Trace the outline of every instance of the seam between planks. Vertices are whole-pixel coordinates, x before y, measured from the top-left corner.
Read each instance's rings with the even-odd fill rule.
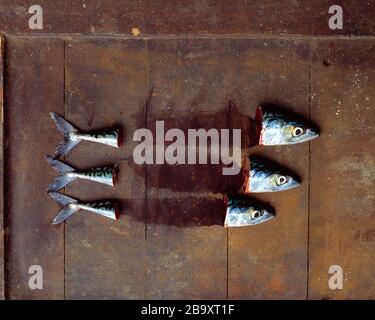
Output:
[[[227,267],[226,278],[227,286],[226,299],[229,300],[229,247],[230,235],[229,228],[226,228],[226,233],[227,237],[226,238],[227,244],[227,248],[226,252],[227,256],[227,262],[226,269]],[[227,38],[227,62],[226,60],[227,66],[227,72],[230,72],[230,79],[232,75],[230,67],[231,66],[230,61],[231,63],[231,40]],[[229,109],[229,104],[228,102],[227,109],[227,118],[228,128],[231,128],[230,118]],[[229,83],[228,86],[227,90],[228,94],[228,101],[231,99],[229,89]],[[227,177],[227,189],[229,189],[229,177]],[[226,216],[226,211],[225,214]]]
[[[148,217],[148,168],[146,163],[144,168],[145,176],[145,189],[144,210],[145,220],[144,231],[145,235],[144,254],[144,299],[146,300],[148,296],[147,287],[147,254],[148,252],[147,247],[148,241],[147,243],[148,236],[147,231],[148,225],[147,221]],[[148,57],[147,61],[147,76],[148,88],[150,88],[151,82],[151,75],[150,58],[149,41],[146,39],[144,39],[146,44],[146,52]],[[153,90],[153,86],[152,84],[149,95],[146,100],[144,114],[145,112],[145,128],[148,128],[148,109],[150,101],[152,97]]]
[[[307,209],[308,213],[307,222],[307,254],[306,273],[307,271],[306,278],[306,300],[310,299],[309,298],[309,283],[310,261],[310,200],[311,192],[310,194],[311,181],[310,177],[311,167],[311,143],[309,140],[308,147],[308,205]],[[312,59],[311,42],[308,42],[309,48],[309,67],[308,69],[309,75],[308,96],[309,112],[308,114],[310,120],[311,118],[311,91],[312,69]]]
[[[4,300],[10,300],[9,286],[8,281],[9,281],[8,262],[8,238],[9,234],[8,225],[8,201],[7,192],[8,194],[7,186],[5,182],[5,174],[4,174],[2,178],[3,188],[3,232],[3,252],[4,274],[3,273],[4,281]],[[6,153],[7,155],[6,137],[8,129],[6,125],[6,104],[8,99],[7,90],[6,73],[7,75],[8,69],[7,65],[8,44],[5,38],[2,37],[3,44],[2,49],[3,57],[2,61],[3,65],[3,93],[2,116],[3,142],[2,148],[3,156],[3,161],[2,165],[3,171],[5,173],[7,168],[7,160]]]
[[[0,37],[29,38],[62,38],[66,40],[74,40],[86,38],[93,39],[139,39],[148,40],[153,39],[157,40],[164,39],[208,39],[206,38],[224,39],[228,38],[233,39],[280,39],[284,40],[286,39],[306,41],[315,40],[375,40],[375,35],[328,35],[322,36],[310,35],[288,34],[263,34],[259,33],[253,34],[178,34],[145,34],[137,36],[134,36],[130,34],[124,34],[120,33],[116,34],[99,34],[95,35],[89,34],[79,34],[75,33],[69,34],[65,33],[37,34],[13,33],[0,32]]]
[[[1,98],[2,103],[0,107],[1,117],[1,129],[2,131],[1,142],[2,164],[1,162],[2,169],[2,173],[1,182],[3,191],[1,196],[2,198],[2,227],[1,225],[2,231],[1,235],[2,247],[2,254],[1,259],[3,264],[2,267],[2,285],[0,295],[0,300],[5,299],[6,294],[5,291],[5,284],[6,280],[5,275],[6,264],[5,255],[5,232],[6,228],[5,221],[5,214],[4,199],[5,201],[4,190],[5,181],[4,177],[5,167],[5,162],[4,141],[5,143],[4,134],[4,76],[4,38],[0,36],[0,49],[2,77],[2,81],[1,85],[2,89],[2,92],[0,92]]]
[[[66,300],[66,223],[64,220],[63,229],[63,299]],[[63,101],[64,117],[66,117],[66,41],[67,40],[63,39]],[[65,186],[64,188],[64,195],[65,193]],[[65,157],[64,155],[64,159],[65,161]]]

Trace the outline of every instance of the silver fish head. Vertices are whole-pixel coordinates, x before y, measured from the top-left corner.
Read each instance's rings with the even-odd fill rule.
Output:
[[[257,133],[259,138],[259,145],[268,145],[272,146],[277,145],[285,145],[301,143],[311,140],[319,136],[319,130],[312,125],[295,117],[286,114],[282,112],[260,107],[258,107],[256,114]]]
[[[250,168],[248,177],[246,182],[245,191],[247,193],[253,193],[274,192],[283,191],[294,188],[300,185],[299,179],[290,175],[285,172],[281,172],[273,166],[266,163],[262,161],[256,160],[250,160],[249,163]]]
[[[250,198],[243,196],[244,197],[238,196],[236,197],[228,196],[227,201],[227,208],[225,220],[224,225],[226,227],[239,227],[243,226],[256,225],[270,220],[275,217],[275,213],[269,208],[256,202]]]

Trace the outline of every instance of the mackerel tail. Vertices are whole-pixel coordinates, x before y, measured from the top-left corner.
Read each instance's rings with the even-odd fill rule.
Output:
[[[114,220],[118,220],[120,212],[119,207],[117,202],[112,200],[100,202],[80,202],[75,199],[59,193],[53,192],[48,193],[54,201],[63,207],[52,221],[52,224],[56,225],[62,223],[74,214],[81,210],[86,210]]]
[[[51,112],[50,114],[58,129],[62,134],[64,139],[59,143],[56,149],[54,156],[56,158],[66,155],[79,143],[82,141],[90,141],[104,144],[119,148],[120,144],[120,130],[116,128],[95,132],[91,132],[85,133],[81,132],[70,123],[61,116],[54,112]]]
[[[117,178],[117,165],[110,167],[106,167],[92,168],[82,171],[78,171],[72,167],[48,155],[44,157],[46,160],[59,174],[54,180],[47,188],[47,192],[55,192],[61,189],[71,183],[77,179],[81,179],[93,181],[104,184],[109,185],[113,187],[115,185]]]

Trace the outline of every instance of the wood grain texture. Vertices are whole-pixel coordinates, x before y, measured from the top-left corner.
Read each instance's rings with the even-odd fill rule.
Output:
[[[79,168],[86,168],[117,163],[119,167],[119,181],[115,188],[92,182],[78,181],[66,188],[68,194],[82,200],[117,199],[121,202],[121,216],[118,222],[87,212],[81,211],[66,222],[66,299],[105,298],[142,299],[145,294],[145,226],[144,222],[145,202],[145,167],[135,165],[132,161],[133,150],[137,143],[132,141],[135,129],[145,127],[145,103],[149,96],[148,77],[148,56],[146,42],[142,40],[83,40],[81,41],[67,41],[66,46],[66,118],[83,130],[89,130],[120,125],[123,129],[123,146],[119,149],[94,143],[81,143],[67,157],[68,162]]]
[[[5,297],[5,286],[4,288],[5,281],[4,264],[5,260],[4,249],[4,241],[5,237],[4,232],[4,184],[3,186],[4,176],[3,170],[4,166],[4,135],[3,137],[4,127],[3,115],[4,109],[3,81],[4,79],[3,75],[4,69],[4,39],[0,36],[0,120],[1,118],[0,129],[0,300],[3,300]]]
[[[223,194],[226,190],[226,179],[221,173],[221,167],[217,165],[181,164],[172,166],[167,164],[147,166],[147,244],[146,277],[147,299],[225,299],[227,295],[227,233],[223,226],[224,203]],[[148,127],[155,133],[155,120],[165,121],[165,131],[174,128],[180,128],[188,139],[187,130],[197,128],[225,128],[227,121],[227,78],[226,71],[228,42],[209,39],[201,40],[181,40],[149,40],[150,64],[150,78],[154,88],[147,112]]]
[[[59,298],[188,299],[374,299],[373,278],[375,226],[374,221],[374,110],[372,106],[375,74],[374,42],[370,40],[316,40],[207,38],[104,39],[98,38],[68,40],[33,37],[11,37],[7,39],[5,82],[5,170],[4,188],[6,223],[6,297],[13,299]],[[186,134],[188,129],[241,128],[243,153],[266,157],[292,170],[300,176],[303,185],[296,189],[278,193],[255,195],[257,199],[270,203],[278,213],[276,219],[257,226],[228,230],[221,226],[225,207],[223,198],[226,193],[239,191],[239,176],[223,177],[221,165],[136,165],[132,157],[134,148],[133,134],[136,129],[147,127],[155,134],[155,120],[165,120],[165,129],[180,128]],[[116,188],[85,181],[76,181],[64,190],[67,194],[82,200],[119,199],[122,208],[120,221],[114,221],[82,211],[70,218],[64,227],[49,224],[60,208],[44,193],[47,185],[56,175],[42,157],[47,153],[52,154],[61,137],[49,116],[50,111],[57,111],[81,129],[88,130],[117,125],[122,126],[124,143],[121,149],[82,141],[65,160],[79,169],[116,163],[120,166],[119,182]],[[277,106],[311,118],[321,127],[321,136],[309,144],[276,147],[249,147],[253,144],[251,121],[259,104]],[[30,290],[28,269],[32,264],[42,265],[44,272],[44,290]],[[328,286],[330,265],[340,265],[344,272],[343,290],[331,290]],[[2,286],[1,263],[0,259],[0,299]]]
[[[233,299],[305,299],[307,291],[307,242],[308,224],[309,144],[305,143],[295,145],[275,147],[256,147],[251,149],[251,154],[266,157],[296,172],[301,178],[303,183],[300,187],[288,191],[266,194],[253,194],[256,199],[264,201],[274,207],[277,215],[273,220],[253,227],[235,228],[229,229],[228,257],[228,298]],[[280,108],[284,108],[298,114],[309,116],[309,44],[285,40],[261,40],[249,41],[243,40],[230,40],[230,95],[239,112],[254,118],[257,105],[271,104]]]
[[[375,45],[374,41],[319,41],[313,43],[312,70],[312,102],[311,115],[320,125],[323,131],[320,139],[312,142],[311,147],[310,253],[309,298],[314,299],[375,299],[375,291],[373,285],[375,257],[374,253],[375,229],[374,209],[375,165],[375,128],[374,124],[375,112],[373,105],[374,94],[375,66],[374,50]],[[332,275],[327,272],[332,265],[340,265],[343,270],[343,290],[331,290],[328,285],[328,280]]]
[[[60,299],[64,297],[64,266],[63,227],[53,227],[51,222],[56,212],[56,207],[52,206],[49,198],[46,194],[46,187],[54,176],[54,172],[48,168],[43,156],[48,152],[53,152],[56,144],[60,137],[48,113],[52,109],[59,112],[63,112],[64,106],[64,73],[63,40],[39,39],[7,38],[7,71],[5,79],[7,102],[5,113],[6,125],[6,168],[7,176],[5,180],[6,193],[7,233],[7,297],[11,299]],[[31,265],[40,265],[43,269],[43,290],[31,290],[28,285],[30,275],[28,272]]]
[[[375,35],[375,25],[373,17],[375,13],[375,5],[370,1],[347,0],[339,3],[343,7],[344,23],[342,30],[331,30],[328,26],[328,20],[330,16],[328,10],[331,5],[336,4],[328,0],[306,1],[283,0],[279,1],[243,0],[226,1],[198,0],[191,1],[181,0],[173,0],[164,5],[155,0],[132,1],[98,0],[92,0],[85,2],[80,0],[62,1],[39,0],[38,4],[43,8],[44,16],[44,30],[29,30],[28,21],[31,15],[27,12],[32,3],[22,0],[14,1],[0,0],[0,31],[9,34],[59,34],[63,33],[93,35],[131,34],[134,27],[143,35],[149,35],[223,34],[245,35],[250,34],[276,35],[287,34],[310,35]]]

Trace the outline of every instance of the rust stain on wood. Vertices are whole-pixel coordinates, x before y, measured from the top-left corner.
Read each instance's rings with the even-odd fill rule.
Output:
[[[170,298],[174,299],[187,298],[225,299],[227,295],[226,261],[226,250],[227,245],[226,230],[221,226],[197,227],[198,224],[220,224],[225,209],[223,199],[210,200],[193,198],[191,193],[198,194],[205,191],[226,191],[226,182],[222,176],[220,166],[197,165],[179,165],[174,168],[167,165],[155,165],[147,168],[148,193],[147,220],[147,249],[146,272],[147,298],[152,299]],[[201,125],[205,128],[221,128],[226,126],[228,97],[226,68],[227,54],[227,42],[208,39],[202,40],[171,40],[149,41],[150,61],[150,78],[154,86],[154,95],[150,103],[147,113],[148,128],[152,129],[158,119],[166,120],[166,130],[183,124],[183,128],[195,128]],[[166,201],[158,199],[159,192],[164,191],[174,198]],[[155,220],[164,220],[164,224],[154,224]],[[196,226],[181,228],[175,226],[192,225]],[[198,114],[202,117],[190,117]],[[178,194],[173,193],[178,190]]]

